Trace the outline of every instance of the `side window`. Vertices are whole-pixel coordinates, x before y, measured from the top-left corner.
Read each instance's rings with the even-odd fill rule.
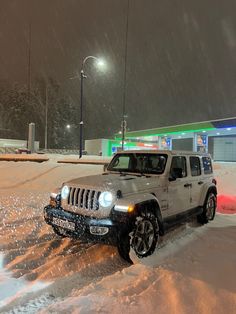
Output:
[[[211,158],[209,157],[202,157],[203,166],[204,170],[204,174],[211,174],[213,171],[212,167]]]
[[[201,168],[200,161],[199,157],[193,156],[190,157],[190,161],[191,175],[193,176],[197,176],[201,175]]]
[[[170,175],[175,178],[182,178],[187,176],[186,163],[186,158],[181,156],[174,156],[172,159],[171,167],[170,171]]]

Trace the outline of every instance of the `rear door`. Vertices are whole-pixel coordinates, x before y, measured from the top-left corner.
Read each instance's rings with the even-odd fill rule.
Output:
[[[185,156],[173,156],[170,169],[170,177],[172,181],[168,181],[168,212],[169,216],[175,215],[184,212],[190,208],[190,187],[189,176],[187,172],[187,160]],[[177,172],[179,173],[179,178],[178,176],[175,180],[174,177]]]
[[[191,177],[190,180],[191,187],[190,188],[190,207],[193,208],[197,207],[199,206],[201,191],[202,187],[204,183],[204,176],[202,172],[201,166],[201,162],[199,157],[197,156],[190,156],[189,158],[190,172]]]

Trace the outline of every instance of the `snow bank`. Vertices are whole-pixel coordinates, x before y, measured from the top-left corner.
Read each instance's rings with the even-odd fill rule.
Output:
[[[214,170],[217,182],[218,196],[217,200],[218,202],[217,210],[219,213],[228,214],[236,214],[236,164],[234,163],[227,163],[221,162],[223,163],[214,163]]]
[[[21,162],[23,161],[40,162],[44,162],[49,160],[49,159],[46,155],[30,154],[0,154],[0,161],[16,161],[14,162],[21,161]]]
[[[81,289],[74,289],[69,297],[48,307],[39,313],[55,312],[60,313],[126,313],[207,313],[233,313],[236,305],[236,288],[234,275],[235,271],[235,231],[236,219],[234,215],[232,220],[227,217],[216,217],[216,222],[198,229],[192,228],[180,232],[179,237],[174,237],[151,257],[143,260],[139,263],[100,280]]]
[[[218,203],[217,208],[217,212],[224,214],[236,214],[236,196],[226,195],[218,195],[217,201]]]

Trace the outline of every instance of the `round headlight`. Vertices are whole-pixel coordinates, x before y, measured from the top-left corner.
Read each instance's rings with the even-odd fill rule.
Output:
[[[99,197],[99,204],[103,207],[108,207],[112,204],[113,198],[112,193],[107,191],[106,192],[102,192]]]
[[[61,190],[61,195],[62,199],[66,199],[68,196],[70,191],[69,187],[65,185],[65,187],[64,185],[62,189]]]

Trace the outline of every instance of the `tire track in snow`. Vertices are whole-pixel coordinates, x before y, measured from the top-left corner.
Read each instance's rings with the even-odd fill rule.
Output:
[[[103,260],[97,261],[94,263],[87,263],[86,268],[85,266],[72,273],[68,273],[67,275],[56,279],[54,278],[52,283],[46,287],[36,291],[27,293],[20,298],[18,298],[0,308],[1,313],[12,313],[16,314],[21,313],[31,313],[29,314],[37,313],[54,303],[58,302],[71,295],[72,292],[75,288],[77,291],[82,290],[93,283],[93,284],[98,283],[106,277],[112,275],[118,271],[121,271],[130,265],[125,262],[116,254],[113,254]],[[94,251],[99,249],[97,244],[92,244],[89,248]],[[90,254],[85,251],[84,254]]]
[[[53,295],[49,294],[45,294],[35,299],[29,301],[24,305],[20,305],[13,309],[8,311],[3,312],[3,313],[8,314],[18,314],[23,313],[32,314],[37,313],[37,312],[45,307],[50,305],[55,302],[55,298]]]

